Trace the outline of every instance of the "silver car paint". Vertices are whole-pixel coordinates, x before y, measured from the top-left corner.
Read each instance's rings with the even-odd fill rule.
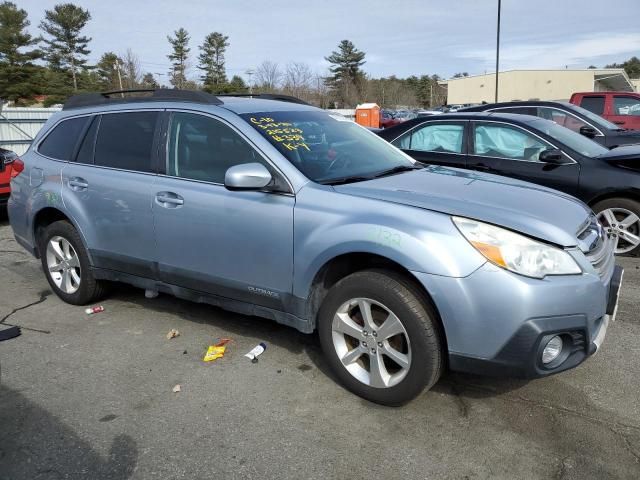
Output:
[[[609,278],[597,278],[579,249],[572,253],[586,269],[582,275],[528,279],[492,266],[463,238],[451,221],[450,214],[468,216],[516,230],[561,246],[576,245],[576,230],[588,217],[589,209],[573,198],[534,185],[492,176],[443,168],[401,174],[377,180],[335,187],[312,183],[235,113],[313,108],[276,102],[225,99],[225,108],[184,103],[153,104],[154,109],[168,108],[214,115],[229,122],[284,175],[294,190],[290,196],[251,192],[231,192],[218,185],[103,168],[81,166],[42,157],[32,148],[22,157],[27,169],[42,168],[44,179],[42,185],[30,187],[28,174],[14,178],[9,208],[11,224],[19,243],[33,251],[34,243],[33,219],[42,208],[55,208],[71,218],[89,250],[106,250],[162,264],[168,281],[177,270],[192,275],[195,283],[223,281],[230,287],[246,287],[248,301],[282,309],[289,314],[301,315],[301,311],[287,311],[290,304],[277,298],[288,295],[306,302],[315,275],[330,260],[347,253],[371,253],[389,258],[409,270],[433,297],[443,322],[450,351],[488,359],[525,320],[558,314],[584,317],[585,327],[603,314]],[[159,192],[177,190],[186,199],[182,209],[162,209],[153,198]],[[66,181],[75,175],[89,180],[89,189],[102,185],[88,201],[77,192],[69,193]],[[35,146],[53,124],[64,118],[93,112],[94,108],[65,111],[51,119],[34,141]],[[94,112],[116,111],[127,106],[107,106]],[[312,328],[314,319],[305,319]]]

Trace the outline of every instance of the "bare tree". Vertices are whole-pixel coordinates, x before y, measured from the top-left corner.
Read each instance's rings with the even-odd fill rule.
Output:
[[[309,97],[310,95],[312,81],[314,77],[313,73],[308,65],[302,62],[293,62],[288,64],[287,63],[284,81],[284,87],[283,89],[285,93],[296,97],[305,99]]]
[[[133,89],[138,88],[142,82],[142,75],[139,58],[129,47],[126,52],[122,57],[122,67],[127,89]]]
[[[258,88],[266,93],[271,93],[277,90],[280,85],[282,77],[282,73],[277,63],[266,60],[261,63],[255,70],[255,81]]]

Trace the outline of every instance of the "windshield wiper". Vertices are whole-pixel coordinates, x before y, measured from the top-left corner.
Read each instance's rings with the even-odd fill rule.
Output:
[[[402,165],[391,168],[377,173],[369,178],[379,178],[390,175],[407,171],[422,169],[424,168],[424,165],[420,164],[409,165]]]
[[[320,182],[321,184],[326,185],[337,185],[350,183],[369,180],[373,179],[369,175],[368,177],[364,176],[344,176],[346,177],[341,177]]]
[[[418,163],[413,165],[401,165],[367,176],[358,175],[341,177],[319,182],[325,185],[336,185],[370,180],[406,171],[422,169],[424,165]]]

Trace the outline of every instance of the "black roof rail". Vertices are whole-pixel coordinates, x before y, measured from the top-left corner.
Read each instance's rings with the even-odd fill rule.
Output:
[[[93,106],[135,102],[181,101],[186,102],[202,103],[213,105],[221,105],[223,102],[215,96],[205,92],[199,91],[172,89],[132,89],[126,90],[109,91],[98,93],[86,93],[74,95],[67,100],[63,106],[63,110]],[[146,95],[131,96],[131,94],[141,93]]]
[[[220,94],[216,96],[223,97],[243,97],[263,99],[281,101],[299,104],[304,105],[311,105],[303,100],[293,96],[278,94],[273,94],[265,93],[257,94],[239,93],[237,94],[232,93],[228,94]]]

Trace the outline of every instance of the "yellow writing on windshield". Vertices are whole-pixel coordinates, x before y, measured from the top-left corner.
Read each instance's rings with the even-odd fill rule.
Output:
[[[300,148],[304,148],[309,151],[311,150],[305,142],[302,129],[296,128],[289,122],[276,122],[273,118],[265,117],[255,118],[250,118],[250,122],[265,132],[270,138],[290,151]]]

